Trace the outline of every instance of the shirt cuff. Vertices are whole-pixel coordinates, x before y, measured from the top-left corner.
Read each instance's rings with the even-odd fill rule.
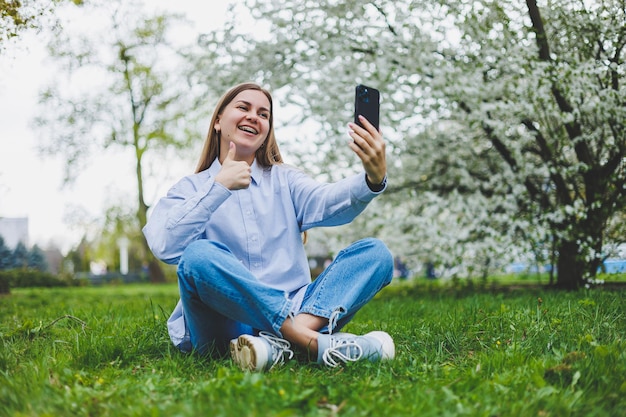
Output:
[[[381,183],[379,184],[372,184],[369,180],[366,173],[365,173],[365,177],[367,185],[371,191],[376,193],[384,190],[386,186],[387,182],[387,175],[385,175]]]

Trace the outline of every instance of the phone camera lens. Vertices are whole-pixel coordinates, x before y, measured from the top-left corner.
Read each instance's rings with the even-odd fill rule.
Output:
[[[362,102],[367,103],[369,102],[369,90],[366,88],[362,88],[359,92],[358,96],[359,98]]]

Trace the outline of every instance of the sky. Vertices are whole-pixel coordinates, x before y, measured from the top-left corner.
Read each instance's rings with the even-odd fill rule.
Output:
[[[100,216],[110,202],[111,190],[115,190],[115,196],[126,194],[134,199],[134,182],[128,180],[128,173],[118,169],[119,159],[101,159],[82,171],[73,186],[62,186],[64,163],[60,158],[41,157],[37,150],[37,132],[31,127],[37,111],[37,95],[49,76],[46,70],[45,50],[41,40],[32,34],[25,34],[21,39],[20,49],[0,58],[0,217],[29,217],[29,243],[44,248],[54,245],[66,252],[79,242],[86,230],[75,225],[75,218],[79,212],[92,217]],[[233,1],[215,0],[198,1],[194,0],[144,0],[146,7],[152,7],[186,14],[194,23],[198,33],[217,27],[224,21],[228,4]],[[188,31],[185,36],[195,37],[196,33]]]

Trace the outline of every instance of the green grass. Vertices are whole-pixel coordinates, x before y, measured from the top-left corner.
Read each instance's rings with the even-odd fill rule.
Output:
[[[357,315],[346,330],[357,333],[378,329],[392,333],[396,343],[396,361],[381,364],[355,363],[334,370],[295,360],[266,374],[241,373],[228,359],[210,360],[180,353],[170,345],[165,326],[166,319],[177,300],[177,291],[174,285],[49,289],[18,289],[0,299],[0,416],[446,416],[619,416],[626,410],[626,291],[597,289],[574,292],[557,292],[539,288],[510,291],[470,288],[456,289],[436,284],[396,283],[386,289]]]

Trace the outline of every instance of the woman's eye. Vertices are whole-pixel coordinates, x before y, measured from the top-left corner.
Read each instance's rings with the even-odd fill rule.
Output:
[[[260,116],[261,117],[265,119],[268,119],[269,118],[269,114],[267,113],[261,113]]]

